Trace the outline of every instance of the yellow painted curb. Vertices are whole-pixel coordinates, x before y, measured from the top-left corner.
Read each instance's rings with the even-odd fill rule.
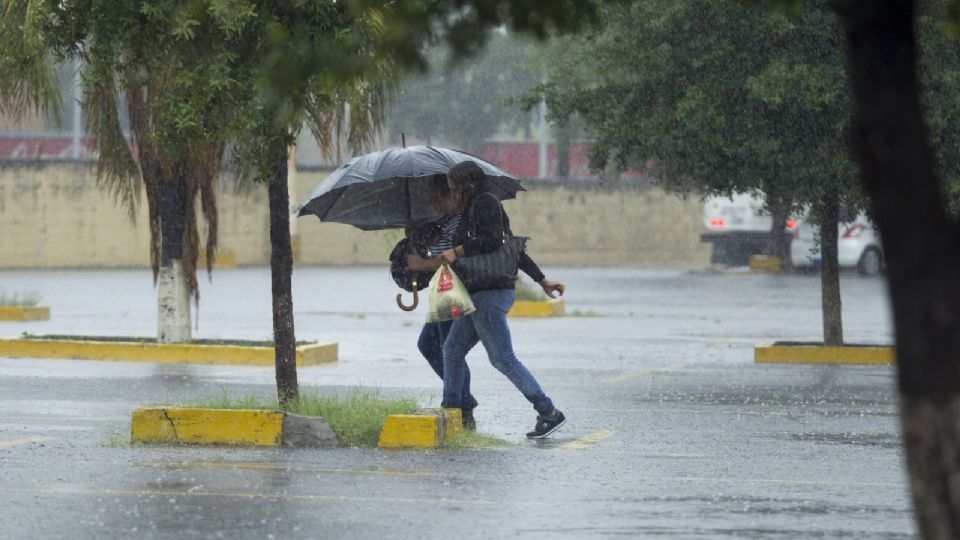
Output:
[[[274,366],[275,355],[273,347],[183,344],[170,344],[81,340],[25,339],[0,339],[0,356],[23,358],[102,360],[111,361],[230,365]],[[296,348],[296,363],[298,367],[338,361],[338,343],[314,343]]]
[[[214,445],[218,444],[264,446],[280,446],[283,426],[283,413],[270,411],[186,408],[147,408],[134,410],[130,429],[132,442],[151,443]]]
[[[889,365],[895,363],[895,352],[893,347],[875,346],[861,346],[831,347],[816,345],[784,345],[774,344],[755,347],[755,363],[815,364],[879,365]]]
[[[439,415],[428,415],[410,414],[408,415],[390,415],[385,422],[380,434],[377,447],[384,448],[437,448],[441,441],[441,427]]]
[[[443,436],[444,439],[452,437],[458,434],[463,428],[462,410],[457,408],[443,408],[444,429]]]
[[[379,435],[378,448],[438,448],[445,439],[454,436],[462,430],[462,418],[460,409],[426,409],[413,414],[389,415]]]
[[[36,321],[49,320],[50,316],[50,311],[48,307],[18,307],[6,306],[0,308],[0,321]]]
[[[782,272],[782,267],[780,257],[771,256],[753,255],[749,261],[749,266],[752,273],[765,273],[778,274]]]
[[[551,317],[565,314],[565,304],[563,299],[552,299],[544,301],[527,301],[523,300],[515,301],[512,307],[508,313],[509,317]]]

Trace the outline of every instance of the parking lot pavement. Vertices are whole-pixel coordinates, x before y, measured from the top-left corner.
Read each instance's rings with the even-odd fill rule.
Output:
[[[817,340],[820,331],[818,280],[807,276],[730,276],[630,269],[553,269],[547,273],[568,283],[567,318],[510,321],[517,352],[571,422],[549,441],[537,443],[523,439],[535,416],[531,408],[478,350],[470,355],[480,430],[511,442],[507,449],[463,451],[412,451],[130,447],[124,443],[133,407],[227,393],[273,395],[272,368],[138,364],[79,361],[0,359],[0,537],[294,538],[591,537],[907,538],[915,534],[903,471],[892,367],[782,366],[752,364],[752,345],[768,340]],[[424,313],[402,314],[393,304],[393,289],[383,269],[298,269],[294,272],[297,337],[340,342],[340,363],[299,370],[305,391],[340,392],[361,385],[418,397],[425,405],[435,405],[441,384],[418,356],[414,341]],[[0,272],[4,289],[38,289],[52,309],[51,322],[0,325],[0,336],[39,333],[151,335],[157,315],[148,271],[52,272]],[[265,338],[270,332],[269,273],[261,268],[219,272],[202,288],[198,337]],[[890,343],[883,282],[848,276],[843,279],[845,329],[850,342]]]

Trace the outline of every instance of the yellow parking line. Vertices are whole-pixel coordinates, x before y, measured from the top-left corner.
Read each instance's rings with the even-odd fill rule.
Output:
[[[612,430],[601,430],[580,438],[574,441],[559,446],[558,449],[565,450],[582,450],[610,437],[616,433]]]
[[[622,382],[635,379],[640,378],[655,372],[666,372],[675,371],[683,368],[685,364],[676,364],[665,368],[643,369],[626,373],[621,375],[603,380],[603,382],[612,383]]]
[[[20,445],[51,440],[53,440],[53,437],[39,436],[29,436],[27,437],[23,437],[6,441],[0,441],[0,449],[8,448]]]

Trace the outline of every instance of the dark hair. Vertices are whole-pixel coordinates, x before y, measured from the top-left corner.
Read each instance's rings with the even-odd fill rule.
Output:
[[[472,161],[463,161],[452,166],[448,172],[448,177],[456,187],[461,202],[465,203],[471,199],[478,193],[483,191],[486,175],[478,164]]]
[[[448,184],[446,175],[439,174],[433,176],[429,182],[430,186],[431,202],[437,210],[445,211],[445,205],[449,203],[445,202],[451,197],[451,193]]]

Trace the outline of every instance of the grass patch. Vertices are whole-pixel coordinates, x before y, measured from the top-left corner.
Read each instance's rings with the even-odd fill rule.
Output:
[[[35,307],[41,302],[41,295],[35,291],[29,291],[22,293],[14,293],[10,294],[0,291],[0,307]]]
[[[500,448],[511,446],[510,443],[502,439],[473,430],[468,430],[464,429],[454,436],[443,442],[443,448],[459,450],[469,449]]]
[[[323,396],[316,394],[302,394],[287,412],[308,416],[322,416],[327,420],[342,445],[351,446],[373,447],[377,445],[380,432],[388,416],[394,414],[409,414],[418,409],[417,400],[408,397],[387,398],[374,391],[356,389],[344,396]],[[274,399],[267,399],[256,396],[246,396],[233,399],[224,392],[219,396],[190,402],[184,405],[190,407],[232,409],[279,410],[278,402]]]
[[[515,299],[522,301],[547,301],[549,298],[540,286],[527,281],[520,277],[518,277],[516,281],[515,294]]]

